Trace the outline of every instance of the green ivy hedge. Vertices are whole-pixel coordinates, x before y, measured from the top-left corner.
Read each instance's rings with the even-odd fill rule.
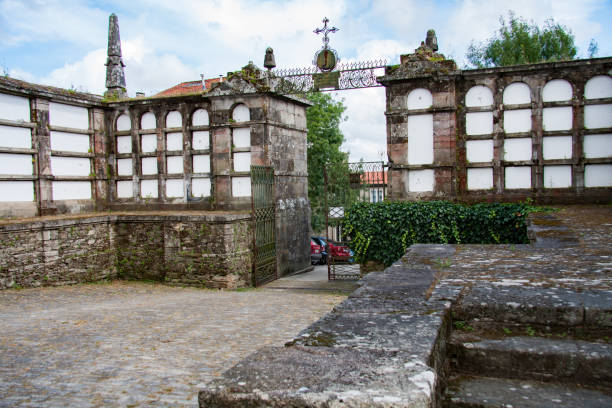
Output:
[[[527,204],[486,203],[471,205],[456,204],[444,201],[431,201],[429,202],[390,202],[374,203],[360,202],[353,205],[345,211],[344,232],[348,235],[357,262],[375,261],[383,263],[388,266],[401,257],[409,246],[415,243],[486,244],[529,243],[526,228],[526,216],[534,208]]]

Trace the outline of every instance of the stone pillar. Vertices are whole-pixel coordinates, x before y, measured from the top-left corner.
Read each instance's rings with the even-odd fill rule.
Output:
[[[52,188],[51,154],[49,120],[49,100],[40,98],[35,98],[32,103],[32,112],[31,117],[35,125],[35,130],[34,145],[38,150],[38,177],[36,189],[37,197],[36,197],[39,215],[47,215],[56,213],[57,209],[53,203]]]

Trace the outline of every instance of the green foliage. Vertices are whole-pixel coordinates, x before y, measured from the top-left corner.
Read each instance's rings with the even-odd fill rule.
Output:
[[[485,42],[477,45],[472,42],[468,49],[467,58],[470,63],[478,68],[536,63],[550,61],[570,60],[575,58],[577,51],[574,41],[574,36],[570,29],[550,19],[546,21],[543,28],[538,27],[535,23],[526,21],[520,17],[516,17],[513,12],[509,12],[508,22],[500,15],[500,22],[501,26],[494,36]],[[589,47],[589,51],[594,54],[596,48]]]
[[[311,225],[315,232],[321,231],[325,227],[324,195],[324,169],[326,165],[330,165],[334,168],[348,167],[348,154],[339,150],[344,138],[340,128],[340,123],[346,119],[343,115],[346,109],[342,101],[334,100],[329,93],[312,93],[307,95],[307,99],[314,104],[307,109],[307,121],[308,133],[307,137],[308,147],[308,160],[309,188],[308,192],[312,210]],[[332,181],[340,183],[336,178],[330,177]],[[348,178],[348,170],[344,172]]]
[[[350,237],[351,247],[355,253],[356,261],[362,263],[370,260],[382,263],[388,266],[401,257],[409,246],[416,243],[469,244],[495,244],[528,243],[526,228],[526,215],[535,209],[528,204],[483,203],[469,206],[442,201],[430,202],[385,202],[379,203],[357,202],[345,210],[344,231]],[[449,266],[441,259],[440,267]]]

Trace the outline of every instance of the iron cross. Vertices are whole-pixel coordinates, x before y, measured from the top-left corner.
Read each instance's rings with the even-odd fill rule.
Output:
[[[339,29],[335,27],[329,28],[327,26],[329,20],[326,16],[322,21],[324,24],[323,28],[318,28],[313,31],[315,34],[324,33],[323,40],[324,45],[324,49],[327,49],[329,41],[328,34],[331,33],[337,32]]]

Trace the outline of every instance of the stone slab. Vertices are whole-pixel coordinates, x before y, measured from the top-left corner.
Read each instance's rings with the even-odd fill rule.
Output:
[[[380,350],[360,350],[345,348],[313,347],[292,346],[283,348],[273,347],[263,348],[224,373],[222,377],[206,386],[199,394],[199,407],[233,407],[238,406],[261,407],[390,407],[394,406],[413,407],[431,407],[432,390],[437,377],[428,366],[409,366],[409,356]]]

